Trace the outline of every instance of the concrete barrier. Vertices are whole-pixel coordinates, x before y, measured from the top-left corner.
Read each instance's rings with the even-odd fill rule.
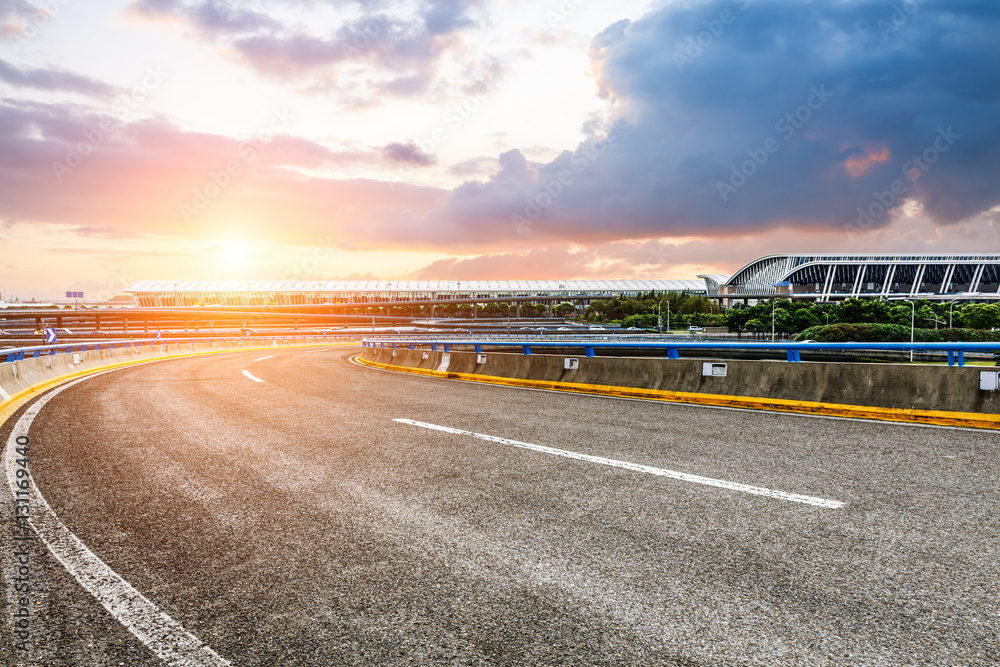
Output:
[[[360,358],[366,363],[443,377],[558,390],[694,403],[902,421],[1000,429],[1000,391],[980,390],[980,371],[991,372],[988,368],[862,363],[794,363],[746,360],[621,358],[534,354],[485,353],[485,357],[472,352],[450,352],[446,369],[442,369],[443,352],[365,348]]]
[[[171,343],[125,347],[76,353],[67,353],[29,358],[14,362],[0,363],[0,410],[26,394],[62,380],[102,370],[148,361],[228,352],[272,350],[276,347],[308,347],[342,345],[356,345],[356,343],[323,342],[301,343],[289,340],[275,340],[263,344],[241,339],[236,339],[229,341],[218,341]]]

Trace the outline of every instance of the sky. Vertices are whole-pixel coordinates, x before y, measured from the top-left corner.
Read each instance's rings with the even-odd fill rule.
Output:
[[[135,280],[197,280],[693,278],[701,273],[731,273],[761,255],[789,252],[1000,252],[1000,4],[992,0],[686,0],[652,2],[635,0],[353,0],[0,0],[0,298],[54,300],[71,290],[107,299]]]

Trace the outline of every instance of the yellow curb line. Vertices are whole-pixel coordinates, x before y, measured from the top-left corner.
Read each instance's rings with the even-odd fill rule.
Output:
[[[78,371],[47,380],[39,384],[34,385],[17,393],[0,403],[0,427],[24,405],[37,396],[54,387],[80,377],[99,372],[124,367],[177,359],[216,354],[247,352],[257,352],[265,350],[318,347],[356,346],[360,343],[322,343],[280,346],[276,348],[272,346],[249,347],[241,349],[213,350],[175,354],[159,358],[145,359],[136,359],[114,363]]]
[[[604,395],[682,403],[830,416],[937,425],[1000,430],[1000,415],[977,413],[900,409],[779,399],[708,394],[553,381],[545,381],[452,372],[444,372],[390,365],[363,359],[360,355],[354,358],[360,363],[372,367],[446,379],[456,379],[473,382],[578,393]]]

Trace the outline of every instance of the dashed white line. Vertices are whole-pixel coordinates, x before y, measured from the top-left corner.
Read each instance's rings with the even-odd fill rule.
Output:
[[[270,355],[268,356],[262,357],[254,360],[255,363],[261,361],[266,360],[272,358],[276,355]]]
[[[86,590],[90,593],[125,627],[165,663],[174,667],[224,667],[232,664],[208,647],[129,584],[93,553],[60,521],[35,485],[33,478],[29,477],[30,524],[53,555]],[[60,386],[31,405],[18,421],[11,433],[4,452],[6,476],[11,493],[17,498],[16,459],[17,436],[27,435],[34,419],[47,402],[64,390],[92,376]]]
[[[241,373],[249,379],[255,382],[261,383],[265,382],[265,381],[255,376],[247,370],[243,370]]]
[[[838,509],[844,506],[844,502],[797,494],[695,475],[618,460],[595,456],[483,434],[407,419],[393,419],[396,422],[458,435],[463,435],[487,441],[588,462],[690,482],[788,501],[806,504],[831,509]]]

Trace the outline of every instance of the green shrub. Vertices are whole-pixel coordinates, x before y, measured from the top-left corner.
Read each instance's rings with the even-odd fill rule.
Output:
[[[894,324],[852,324],[838,323],[836,324],[810,327],[796,337],[796,341],[813,340],[820,342],[910,342],[911,332],[910,327]],[[1000,332],[972,329],[918,329],[913,331],[915,342],[1000,342]]]

